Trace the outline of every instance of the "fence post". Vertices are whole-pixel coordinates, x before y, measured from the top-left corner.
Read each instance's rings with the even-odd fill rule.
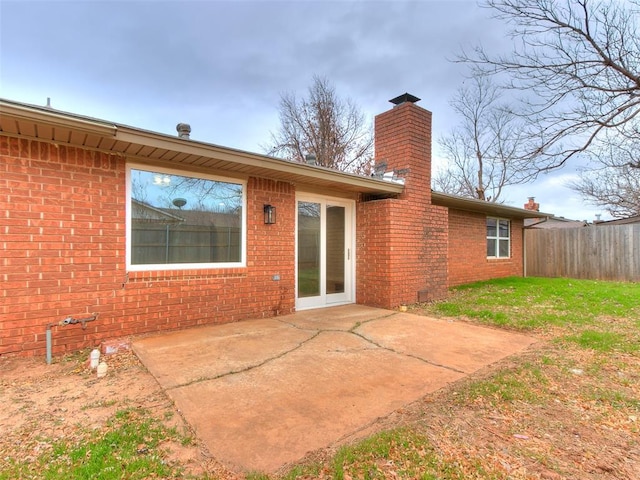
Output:
[[[522,240],[523,244],[522,248],[523,254],[523,277],[527,278],[527,245],[526,238],[528,234],[527,228],[523,228],[523,233]]]

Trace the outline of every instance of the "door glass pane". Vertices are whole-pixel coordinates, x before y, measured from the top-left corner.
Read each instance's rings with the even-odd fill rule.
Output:
[[[320,295],[320,254],[321,240],[320,235],[321,225],[320,212],[321,214],[320,204],[309,202],[298,202],[298,297],[310,297]]]
[[[344,293],[345,287],[345,208],[340,206],[335,206],[327,205],[326,210],[326,294]]]

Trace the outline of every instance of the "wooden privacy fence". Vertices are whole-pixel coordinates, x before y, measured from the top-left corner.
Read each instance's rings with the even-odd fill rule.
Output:
[[[631,225],[601,226],[561,229],[525,229],[525,276],[531,276],[630,281],[640,281],[640,223]]]

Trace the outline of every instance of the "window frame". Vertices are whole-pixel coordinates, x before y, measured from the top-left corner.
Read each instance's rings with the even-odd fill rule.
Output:
[[[205,269],[218,269],[246,267],[247,237],[247,180],[207,174],[185,170],[175,169],[139,163],[126,163],[126,170],[126,253],[126,271],[159,271]],[[241,244],[240,253],[240,261],[234,262],[175,263],[159,264],[132,264],[132,178],[132,170],[142,170],[147,172],[181,176],[240,185],[242,186],[241,232],[240,239]]]
[[[486,238],[485,252],[488,248],[488,244],[489,240],[495,240],[495,255],[491,256],[487,255],[486,259],[499,260],[511,258],[511,227],[512,223],[511,219],[487,216],[485,222],[485,240]],[[487,231],[489,220],[496,220],[496,236],[490,236]],[[500,241],[508,240],[508,256],[500,256]],[[508,230],[508,237],[504,237],[500,236],[500,221],[507,222]]]

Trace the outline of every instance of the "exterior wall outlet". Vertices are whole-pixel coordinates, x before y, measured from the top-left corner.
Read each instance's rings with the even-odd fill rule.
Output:
[[[275,281],[280,281],[280,275],[278,274],[276,274],[272,276],[272,280]]]

